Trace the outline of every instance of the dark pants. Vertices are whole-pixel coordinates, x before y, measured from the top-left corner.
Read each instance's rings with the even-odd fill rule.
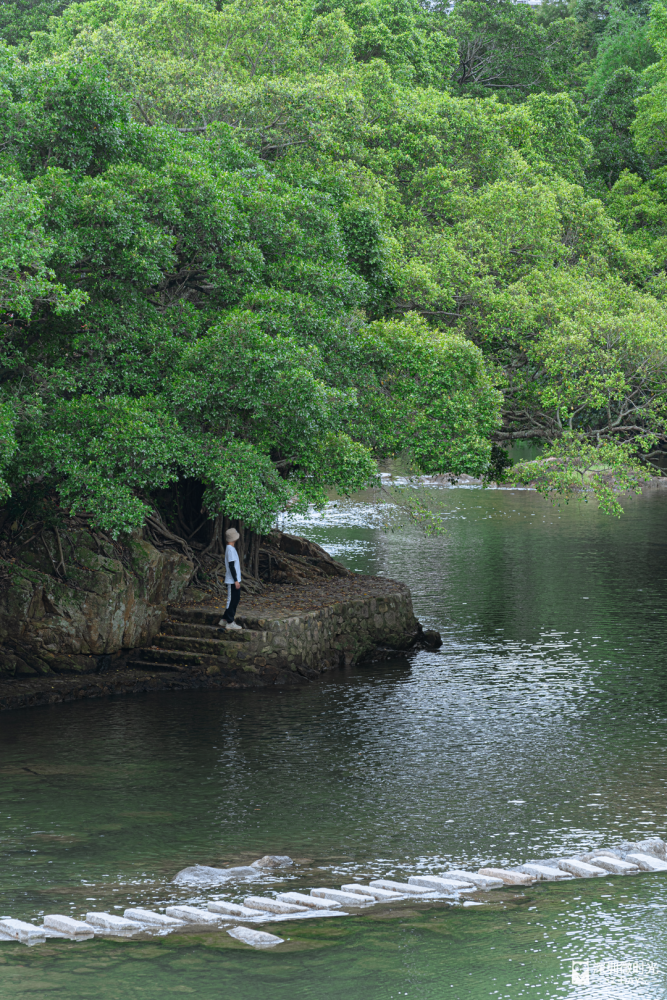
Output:
[[[222,617],[228,622],[230,623],[234,621],[236,612],[240,599],[241,590],[234,585],[236,584],[231,584],[231,600],[229,606],[224,613]]]

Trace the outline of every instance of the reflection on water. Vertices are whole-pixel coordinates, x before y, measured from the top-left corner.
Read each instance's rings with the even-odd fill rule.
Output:
[[[350,671],[295,692],[193,692],[55,706],[0,716],[1,912],[27,918],[46,912],[163,904],[188,895],[168,882],[185,865],[242,863],[267,852],[289,854],[301,862],[291,875],[275,875],[253,889],[341,883],[351,875],[406,875],[448,866],[512,863],[667,832],[665,613],[666,498],[656,493],[630,500],[623,520],[607,519],[585,506],[554,508],[530,491],[443,490],[449,525],[446,536],[428,540],[411,529],[384,535],[364,499],[329,506],[324,514],[285,522],[287,530],[307,534],[352,568],[407,581],[420,620],[443,633],[442,649]],[[667,879],[651,875],[547,886],[499,895],[495,904],[469,909],[411,904],[346,920],[290,925],[289,941],[276,952],[253,953],[224,935],[146,943],[51,944],[31,950],[0,943],[0,997],[25,997],[53,991],[67,997],[156,998],[175,991],[210,997],[419,997],[659,997],[667,972],[664,929]],[[572,985],[570,959],[637,963],[633,975],[590,973],[590,986]]]

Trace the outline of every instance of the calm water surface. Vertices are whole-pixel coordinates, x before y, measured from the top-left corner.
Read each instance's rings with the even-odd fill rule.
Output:
[[[531,492],[443,490],[448,533],[431,540],[411,529],[387,534],[376,527],[377,516],[363,499],[330,505],[322,515],[286,522],[286,528],[313,538],[353,569],[399,578],[410,585],[419,619],[443,634],[442,649],[338,674],[301,690],[278,693],[191,692],[62,705],[0,715],[0,910],[30,920],[46,912],[70,913],[211,898],[175,889],[169,879],[186,864],[241,864],[268,852],[288,854],[300,862],[290,875],[268,876],[251,891],[338,884],[353,877],[437,871],[450,865],[508,864],[667,832],[665,596],[667,496],[654,492],[630,500],[620,522],[582,506],[555,508]],[[646,998],[667,997],[667,877],[652,875],[584,881],[496,893],[479,909],[428,903],[376,908],[360,917],[278,925],[289,940],[276,951],[254,952],[222,933],[138,942],[53,942],[32,949],[0,942],[0,998],[43,997],[156,1000],[179,992],[200,998],[350,1000],[472,998]],[[589,985],[572,984],[572,959],[608,964],[592,966]],[[228,898],[242,898],[242,886],[228,888]]]

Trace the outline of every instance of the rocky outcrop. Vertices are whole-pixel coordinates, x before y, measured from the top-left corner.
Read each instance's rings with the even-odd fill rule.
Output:
[[[306,683],[324,672],[367,659],[396,656],[396,651],[440,645],[440,635],[423,631],[414,616],[408,587],[382,577],[366,577],[348,571],[315,542],[276,531],[254,541],[244,561],[244,596],[238,620],[245,626],[241,632],[227,632],[217,626],[226,602],[226,588],[199,564],[199,584],[191,586],[196,559],[185,543],[160,524],[164,544],[147,530],[117,542],[91,529],[86,521],[73,519],[54,528],[41,523],[34,534],[14,524],[0,536],[0,710],[115,693],[205,687],[258,687]],[[245,573],[249,564],[257,575]]]
[[[373,657],[378,647],[385,653],[414,648],[424,634],[414,615],[409,588],[399,583],[383,578],[358,576],[329,588],[327,595],[320,590],[320,606],[311,610],[286,610],[279,615],[263,608],[259,597],[236,617],[243,631],[229,632],[218,626],[223,606],[169,606],[169,616],[150,647],[136,650],[128,662],[128,666],[146,670],[174,671],[192,679],[199,678],[226,687],[258,687],[295,684],[314,679],[325,672]]]
[[[87,673],[97,671],[111,658],[151,641],[165,617],[167,604],[179,597],[195,569],[191,561],[172,547],[161,551],[138,533],[117,543],[82,526],[41,531],[11,559],[0,559],[0,677],[18,677],[57,673]]]
[[[342,578],[331,578],[302,585],[268,585],[261,594],[243,598],[244,615],[236,615],[245,628],[230,633],[217,626],[225,604],[210,592],[205,601],[193,606],[186,599],[169,606],[169,614],[149,646],[133,650],[129,656],[109,657],[94,674],[0,678],[0,711],[86,698],[167,690],[175,692],[198,689],[283,687],[307,684],[323,674],[358,662],[397,656],[419,648],[436,648],[442,643],[438,633],[424,631],[414,617],[409,588],[386,578],[351,574]]]

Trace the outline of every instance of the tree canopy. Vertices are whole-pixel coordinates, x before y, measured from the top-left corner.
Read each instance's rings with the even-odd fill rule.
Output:
[[[185,537],[203,520],[227,516],[266,532],[279,511],[323,502],[328,488],[351,492],[372,480],[378,459],[405,453],[418,471],[495,475],[498,449],[524,439],[542,445],[544,488],[568,491],[570,469],[597,469],[591,481],[606,509],[615,510],[614,491],[637,482],[642,468],[660,469],[666,446],[667,317],[664,93],[667,7],[637,3],[550,2],[537,7],[508,0],[462,0],[433,7],[414,0],[229,0],[91,0],[81,3],[16,1],[0,14],[0,234],[0,472],[7,511],[48,496],[114,535],[140,527],[153,510],[172,511],[172,528]],[[197,500],[186,514],[185,495]]]

